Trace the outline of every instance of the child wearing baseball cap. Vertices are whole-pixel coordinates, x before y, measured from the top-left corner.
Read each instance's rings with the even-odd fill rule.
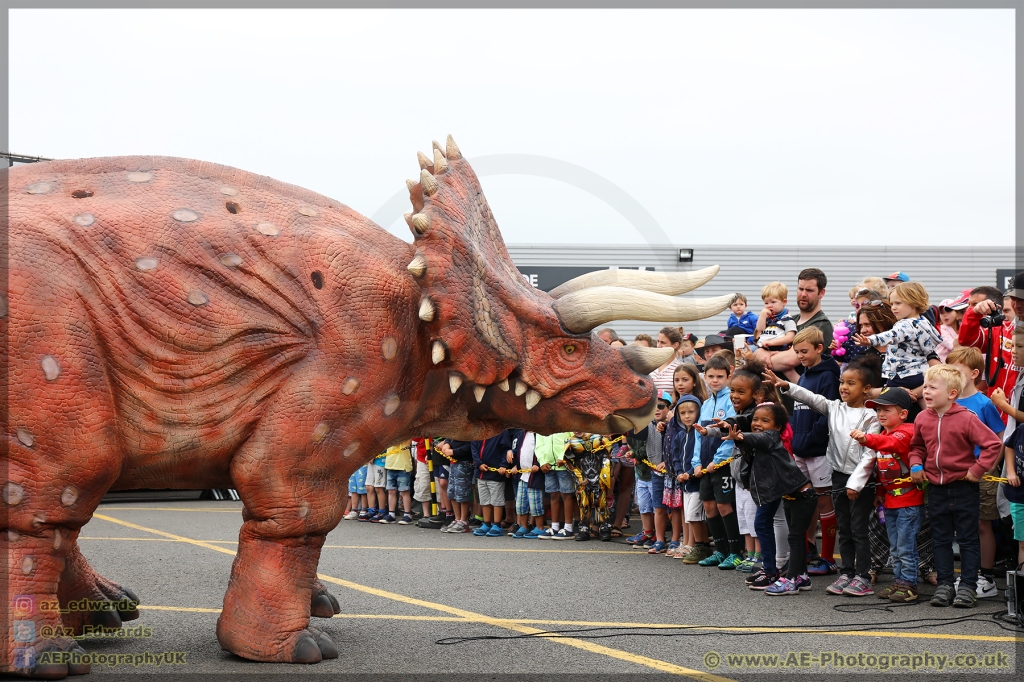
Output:
[[[914,401],[905,389],[897,387],[883,388],[879,397],[865,402],[865,407],[875,410],[879,424],[885,431],[874,434],[855,429],[850,435],[857,442],[877,452],[874,469],[876,485],[876,499],[881,496],[878,491],[884,491],[885,524],[888,535],[895,579],[893,584],[876,594],[880,598],[898,602],[915,602],[918,598],[917,588],[919,559],[917,545],[917,537],[924,513],[924,497],[922,488],[910,481],[909,451],[914,432],[914,426],[905,422]],[[862,474],[859,470],[854,476]]]

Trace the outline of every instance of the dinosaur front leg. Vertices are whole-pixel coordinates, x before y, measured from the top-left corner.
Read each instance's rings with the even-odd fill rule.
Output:
[[[309,628],[310,609],[316,570],[325,535],[280,536],[271,529],[277,524],[266,521],[246,521],[239,534],[238,553],[234,561],[223,610],[217,624],[217,636],[222,648],[244,658],[261,661],[311,663],[338,656],[336,647],[326,635]]]

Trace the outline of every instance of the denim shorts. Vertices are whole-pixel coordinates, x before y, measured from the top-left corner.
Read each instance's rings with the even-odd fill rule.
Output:
[[[473,481],[474,469],[472,461],[459,461],[451,464],[449,472],[449,481],[447,491],[448,496],[452,501],[462,503],[469,503],[473,501]]]
[[[555,470],[553,469],[545,474],[545,493],[554,493],[571,494],[575,493],[577,480],[574,474],[567,470]]]
[[[636,501],[640,514],[648,514],[653,513],[654,507],[652,497],[652,482],[636,478]]]
[[[409,491],[411,483],[411,472],[399,470],[387,470],[386,490],[397,490],[401,492]]]
[[[664,475],[651,471],[651,487],[652,505],[654,509],[665,509],[664,497]]]

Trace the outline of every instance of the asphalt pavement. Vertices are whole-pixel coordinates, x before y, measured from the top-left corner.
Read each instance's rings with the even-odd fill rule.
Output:
[[[83,552],[99,573],[136,591],[143,616],[124,627],[147,626],[146,636],[83,640],[89,652],[140,654],[141,665],[94,666],[93,675],[198,679],[220,674],[226,679],[322,678],[437,679],[467,678],[620,679],[661,674],[708,680],[857,675],[858,681],[901,673],[907,680],[934,673],[945,679],[1022,679],[1024,630],[1001,625],[991,615],[1006,610],[1003,598],[982,600],[974,610],[936,609],[926,604],[891,606],[876,598],[834,597],[823,592],[829,580],[815,577],[812,591],[789,597],[772,597],[743,587],[744,574],[699,567],[633,549],[623,543],[522,540],[445,534],[416,527],[343,521],[327,538],[318,570],[343,609],[332,619],[313,619],[337,643],[340,658],[309,666],[247,662],[219,649],[214,628],[226,587],[241,520],[241,503],[198,501],[104,504],[80,535]],[[145,663],[145,653],[184,652],[175,664],[157,666]]]

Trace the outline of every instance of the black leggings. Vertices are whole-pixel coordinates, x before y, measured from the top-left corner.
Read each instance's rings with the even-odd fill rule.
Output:
[[[839,536],[839,546],[842,564],[839,573],[850,578],[858,576],[865,580],[870,580],[871,555],[868,528],[869,521],[873,508],[873,493],[869,490],[862,491],[856,500],[849,500],[846,490],[846,484],[851,475],[835,471],[832,478],[832,496]]]
[[[790,549],[789,567],[787,577],[793,579],[806,573],[806,534],[813,516],[817,508],[817,494],[812,486],[806,491],[794,493],[794,500],[783,499],[784,510],[789,530],[788,538]]]

